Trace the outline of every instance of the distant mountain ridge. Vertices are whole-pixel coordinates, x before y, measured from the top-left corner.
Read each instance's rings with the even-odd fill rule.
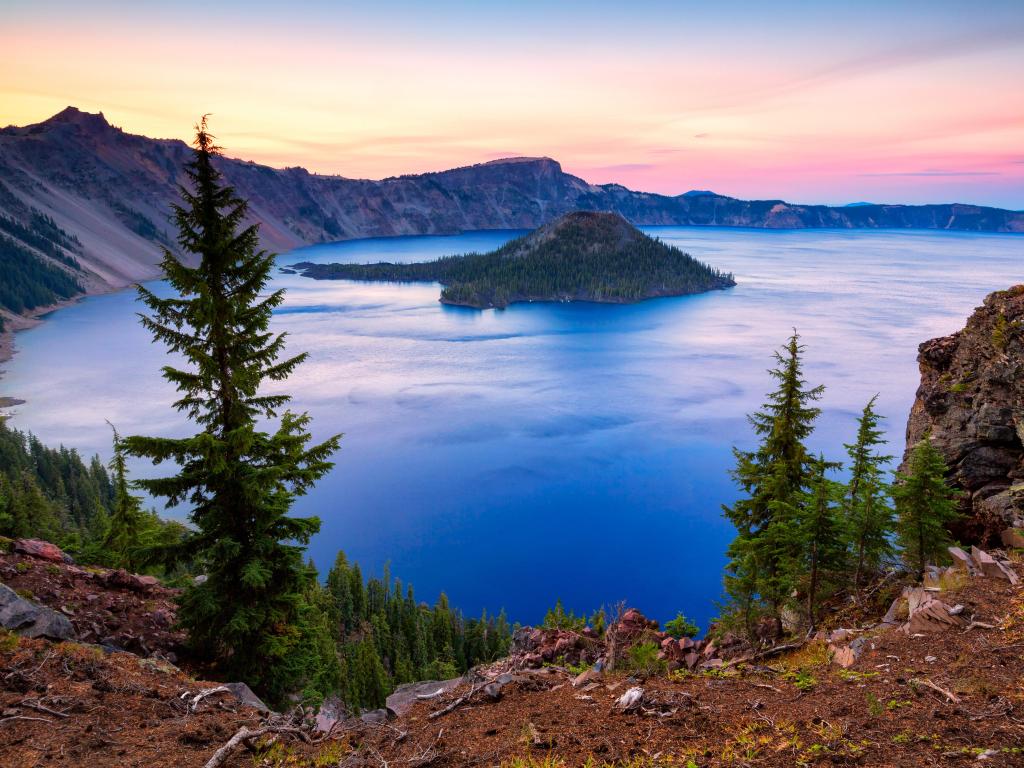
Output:
[[[440,298],[441,303],[478,308],[502,308],[516,302],[563,302],[632,303],[651,298],[694,294],[735,286],[735,279],[644,233],[616,213],[573,211],[489,253],[452,254],[429,262],[360,264],[340,263],[297,263],[292,268],[311,278],[401,282],[439,282],[443,287]]]
[[[252,218],[260,222],[264,246],[277,250],[342,239],[421,234],[447,234],[479,229],[535,228],[573,210],[617,212],[634,225],[706,225],[775,228],[839,227],[925,228],[1024,233],[1024,213],[970,205],[868,205],[852,207],[793,205],[780,200],[746,201],[706,192],[670,196],[633,191],[616,184],[594,185],[565,172],[555,160],[545,157],[504,159],[451,170],[373,180],[318,175],[301,168],[278,169],[226,157],[218,162],[225,176],[250,203]],[[109,124],[102,114],[91,114],[69,107],[41,124],[0,129],[0,211],[16,222],[44,214],[81,246],[74,255],[86,276],[80,280],[89,292],[156,277],[161,245],[174,245],[174,232],[167,213],[177,198],[190,148],[180,140],[154,139],[127,133]]]

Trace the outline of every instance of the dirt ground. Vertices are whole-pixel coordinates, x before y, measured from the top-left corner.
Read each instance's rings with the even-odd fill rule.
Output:
[[[942,766],[955,765],[1024,766],[1024,591],[1002,580],[974,579],[940,597],[965,607],[964,616],[984,625],[911,638],[898,629],[867,631],[864,651],[848,671],[831,662],[826,644],[816,640],[793,653],[730,669],[639,680],[611,674],[574,689],[570,672],[556,667],[517,671],[493,702],[470,680],[442,696],[417,702],[406,715],[376,725],[347,720],[328,737],[310,730],[270,734],[239,745],[224,766],[336,766],[378,768],[441,766],[575,767],[628,766]],[[197,694],[219,684],[195,680],[161,658],[106,651],[97,645],[30,640],[0,633],[0,766],[15,768],[42,766],[203,766],[241,726],[258,727],[266,718],[223,692],[194,701]],[[33,591],[35,598],[54,606],[79,593],[80,587],[64,585],[44,563],[40,571],[22,565],[14,588]],[[139,595],[119,589],[90,602],[113,606],[89,610],[118,619],[117,600],[136,601],[122,612],[151,614],[170,593]],[[644,689],[643,704],[635,711],[619,712],[613,703],[634,685]],[[476,691],[467,703],[431,718],[470,691]],[[6,557],[0,569],[4,581],[17,564]],[[145,637],[150,618],[130,630]],[[501,663],[483,673],[492,677],[503,668]]]

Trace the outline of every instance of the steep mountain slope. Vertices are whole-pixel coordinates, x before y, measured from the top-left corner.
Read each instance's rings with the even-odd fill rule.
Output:
[[[668,196],[635,192],[618,185],[593,185],[562,171],[558,163],[548,158],[512,158],[447,171],[373,181],[312,174],[301,168],[276,169],[227,157],[219,165],[227,178],[249,200],[267,248],[282,250],[310,243],[354,238],[498,228],[534,228],[572,210],[615,211],[636,225],[683,224],[780,228],[797,227],[905,227],[1024,232],[1024,213],[966,205],[893,206],[868,205],[851,208],[791,205],[782,201],[743,201],[710,193]],[[174,241],[168,216],[190,151],[184,142],[131,135],[110,125],[101,114],[89,114],[70,107],[41,124],[0,129],[0,211],[21,220],[35,208],[81,242],[80,263],[103,286],[116,287],[155,275],[160,246]]]

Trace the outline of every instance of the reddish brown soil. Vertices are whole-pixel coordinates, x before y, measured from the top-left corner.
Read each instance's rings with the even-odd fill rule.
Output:
[[[29,599],[64,613],[71,621],[80,640],[97,644],[102,643],[145,656],[160,655],[176,662],[181,653],[184,634],[172,629],[176,614],[176,607],[173,601],[179,591],[158,585],[143,589],[117,585],[116,573],[108,569],[91,568],[51,562],[33,557],[0,552],[0,581]]]
[[[290,735],[237,750],[225,765],[240,766],[500,766],[526,759],[531,766],[575,768],[593,757],[593,766],[772,766],[941,766],[974,764],[983,752],[988,766],[1024,766],[1024,591],[1001,581],[980,578],[941,598],[966,605],[965,616],[995,626],[912,638],[895,629],[866,633],[871,642],[849,672],[829,662],[824,643],[812,643],[795,653],[740,670],[634,681],[621,676],[607,676],[590,689],[573,689],[568,672],[553,668],[526,673],[505,688],[500,702],[488,702],[482,692],[442,717],[428,717],[471,689],[470,683],[437,699],[419,702],[407,716],[381,725],[346,724],[330,739],[313,745]],[[242,725],[261,723],[260,716],[226,695],[211,696],[191,712],[182,697],[217,684],[197,682],[162,661],[123,653],[105,653],[95,646],[0,636],[0,766],[202,766]],[[43,564],[37,574],[33,563],[10,586],[34,590],[34,596],[79,594]],[[634,713],[617,713],[612,702],[635,683],[646,690],[645,709]],[[103,604],[145,607],[145,600],[169,598],[125,595],[103,595]],[[956,703],[919,681],[926,680],[958,697]],[[145,636],[145,620],[130,618],[128,626]],[[1,569],[18,562],[4,557]]]
[[[365,750],[374,766],[372,746],[391,766],[426,755],[437,765],[497,765],[519,757],[542,761],[550,755],[568,766],[582,765],[590,757],[613,764],[639,759],[643,765],[749,766],[846,765],[879,766],[940,766],[972,763],[984,750],[995,750],[983,764],[991,766],[1024,766],[1024,601],[1020,590],[1004,582],[979,580],[942,599],[964,604],[977,621],[993,624],[998,628],[912,638],[895,629],[869,634],[872,643],[848,672],[828,662],[825,644],[815,642],[794,654],[730,676],[698,674],[676,680],[652,679],[640,683],[651,701],[645,713],[616,713],[612,702],[634,683],[615,677],[586,692],[571,688],[566,674],[544,669],[533,682],[510,684],[501,702],[469,704],[433,721],[427,717],[446,701],[420,702],[406,719],[367,732]],[[959,703],[951,703],[943,695],[913,680],[928,680],[958,696]],[[815,681],[806,691],[797,686],[797,672]],[[394,728],[408,733],[401,740]]]

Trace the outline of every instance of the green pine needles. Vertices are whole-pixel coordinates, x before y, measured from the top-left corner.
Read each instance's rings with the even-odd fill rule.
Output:
[[[913,447],[905,474],[893,490],[899,517],[898,536],[906,565],[921,578],[929,561],[945,560],[947,556],[946,548],[953,543],[945,526],[959,517],[956,501],[958,495],[946,482],[948,469],[942,456],[927,435]]]
[[[295,687],[283,662],[302,640],[299,626],[305,585],[310,577],[303,564],[303,546],[319,528],[319,519],[288,516],[293,501],[333,466],[328,459],[338,448],[339,436],[310,446],[309,415],[284,411],[274,431],[261,430],[258,419],[275,420],[290,398],[283,394],[266,394],[264,385],[285,380],[306,355],[283,358],[285,336],[268,331],[272,311],[284,300],[281,289],[264,295],[275,257],[258,248],[258,226],[243,226],[248,205],[222,179],[213,162],[218,150],[204,120],[197,128],[194,158],[186,170],[193,190],[181,189],[183,204],[174,207],[180,249],[199,263],[192,268],[166,249],[161,267],[176,295],[166,299],[139,285],[139,297],[152,314],[140,316],[155,340],[185,359],[185,367],[164,366],[163,373],[181,395],[175,406],[200,428],[196,434],[182,439],[134,436],[122,441],[127,454],[178,465],[175,475],[138,481],[138,486],[171,505],[188,504],[194,530],[177,550],[194,561],[208,577],[203,584],[189,587],[181,597],[178,617],[194,650],[217,663],[223,674],[244,679],[276,701]]]
[[[765,612],[775,620],[777,634],[782,631],[781,612],[794,588],[795,564],[801,554],[800,500],[810,487],[815,461],[804,444],[821,410],[813,404],[822,398],[824,386],[807,387],[802,370],[803,348],[795,331],[783,349],[775,353],[777,367],[768,371],[778,385],[763,409],[748,417],[755,433],[762,441],[754,451],[733,450],[738,464],[731,474],[745,495],[732,506],[723,506],[724,514],[737,527],[738,535],[727,551],[729,559],[725,579],[726,591],[748,636],[755,635],[755,621]]]
[[[954,493],[946,483],[947,468],[939,451],[926,439],[914,448],[905,473],[894,486],[887,481],[892,456],[883,453],[884,438],[874,396],[867,402],[858,420],[855,441],[845,446],[849,460],[848,482],[840,483],[829,477],[843,465],[810,454],[806,445],[821,410],[814,404],[822,398],[823,386],[808,387],[803,375],[803,347],[796,332],[775,356],[777,366],[769,372],[777,384],[763,409],[748,417],[760,444],[752,451],[733,450],[738,464],[731,474],[742,492],[735,504],[723,507],[725,515],[735,526],[738,534],[730,546],[724,581],[727,600],[722,620],[753,639],[764,634],[762,624],[767,618],[774,626],[771,635],[781,636],[786,614],[810,629],[819,623],[823,604],[840,594],[856,593],[894,563],[897,543],[908,567],[920,577],[927,562],[941,560],[950,541],[946,526],[957,517]]]

